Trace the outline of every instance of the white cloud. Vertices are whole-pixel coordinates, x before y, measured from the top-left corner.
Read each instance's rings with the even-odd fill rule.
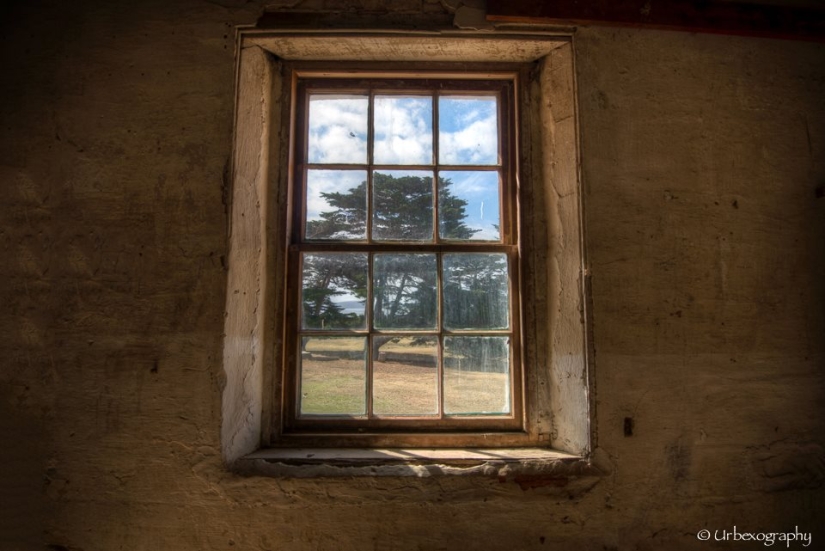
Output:
[[[497,229],[490,225],[487,226],[477,227],[470,226],[474,229],[478,229],[479,231],[473,235],[473,240],[490,241],[498,241],[500,238],[500,233]]]
[[[375,162],[379,164],[430,164],[432,160],[432,103],[430,98],[387,96],[377,96],[375,100]]]
[[[453,132],[440,130],[439,143],[440,163],[445,164],[467,165],[471,164],[482,165],[498,164],[498,133],[496,116],[492,115],[474,121],[458,130]],[[471,113],[462,117],[470,119],[475,115]]]
[[[498,172],[486,171],[445,171],[440,174],[451,181],[450,190],[454,195],[463,196],[498,194]]]
[[[364,164],[367,158],[366,149],[368,101],[366,97],[348,98],[333,97],[329,98],[317,96],[310,101],[309,134],[308,146],[309,152],[309,161],[313,163],[331,163]]]

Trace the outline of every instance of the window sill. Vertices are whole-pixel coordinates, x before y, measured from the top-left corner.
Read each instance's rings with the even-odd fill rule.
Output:
[[[233,463],[232,470],[239,474],[251,476],[267,476],[289,478],[355,477],[402,477],[475,476],[492,477],[501,480],[513,479],[520,484],[525,481],[532,488],[531,481],[541,481],[541,485],[553,484],[565,485],[568,477],[601,476],[603,472],[585,458],[556,451],[538,448],[487,449],[415,449],[393,448],[352,449],[344,448],[291,448],[287,449],[262,449],[241,458]]]

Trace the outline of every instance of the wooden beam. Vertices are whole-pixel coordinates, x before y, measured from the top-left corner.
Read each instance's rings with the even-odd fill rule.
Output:
[[[748,2],[684,0],[551,0],[487,0],[487,19],[496,22],[563,25],[602,25],[675,30],[680,31],[818,41],[825,41],[825,9],[821,8],[771,5]]]

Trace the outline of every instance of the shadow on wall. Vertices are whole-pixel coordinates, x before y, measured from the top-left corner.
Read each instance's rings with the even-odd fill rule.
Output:
[[[46,489],[44,485],[46,467],[45,446],[43,441],[45,434],[43,423],[19,406],[21,399],[20,392],[3,384],[0,388],[0,440],[3,444],[0,454],[0,549],[18,551],[43,550],[43,532],[46,516]]]

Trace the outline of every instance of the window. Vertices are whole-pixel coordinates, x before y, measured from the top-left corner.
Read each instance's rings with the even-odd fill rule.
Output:
[[[340,78],[295,71],[296,95],[292,220],[286,316],[286,354],[283,411],[284,435],[336,431],[344,441],[348,432],[362,442],[394,430],[396,441],[428,443],[430,438],[412,436],[417,432],[472,431],[520,431],[523,427],[522,386],[519,338],[518,233],[512,148],[516,73],[462,74],[460,81],[433,75],[374,76],[366,72]]]
[[[228,190],[229,224],[222,416],[222,451],[227,464],[257,471],[260,459],[303,464],[308,455],[330,461],[358,456],[378,464],[388,460],[488,461],[492,458],[520,461],[587,456],[591,447],[589,385],[587,366],[584,246],[579,182],[572,43],[569,37],[512,34],[416,33],[314,35],[306,32],[247,30],[240,32],[234,149]],[[487,126],[455,125],[461,102],[473,104]],[[457,134],[476,136],[475,147],[462,147]],[[487,393],[461,393],[461,386],[473,382]],[[395,111],[417,132],[401,131]],[[342,125],[318,114],[333,109]],[[346,378],[326,376],[333,369],[350,372]],[[289,476],[315,476],[299,468]],[[376,448],[403,448],[389,455]],[[364,475],[384,472],[365,467]]]

